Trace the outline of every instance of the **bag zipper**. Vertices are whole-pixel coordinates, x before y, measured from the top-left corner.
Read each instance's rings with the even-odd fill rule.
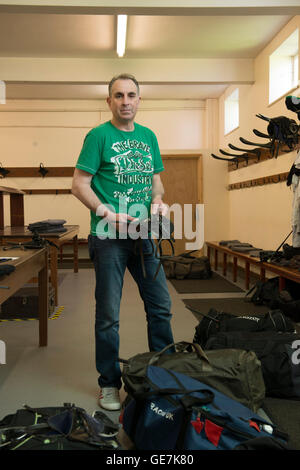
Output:
[[[215,424],[228,430],[243,437],[248,439],[253,438],[253,435],[249,433],[235,429],[235,428],[225,423],[213,415],[206,410],[202,408],[201,407],[201,412],[199,409],[197,417],[199,417],[199,420],[202,414],[212,422]]]

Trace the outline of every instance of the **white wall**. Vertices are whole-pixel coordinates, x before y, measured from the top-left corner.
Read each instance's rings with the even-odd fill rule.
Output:
[[[2,105],[0,109],[0,161],[4,167],[38,167],[42,162],[45,167],[58,166],[74,167],[80,152],[84,137],[91,128],[111,118],[106,102],[88,101],[7,101],[7,105]],[[205,145],[205,102],[201,101],[145,101],[141,103],[137,118],[137,122],[150,127],[157,135],[162,154],[177,152],[188,153],[194,152],[198,154]],[[25,224],[49,218],[61,218],[66,220],[68,224],[80,224],[80,237],[86,238],[89,232],[89,212],[73,195],[25,195]],[[2,180],[2,185],[22,189],[71,188],[71,178],[53,178],[47,176],[34,178],[14,178],[8,177]],[[6,200],[5,223],[9,226],[9,217],[8,204]]]
[[[291,229],[291,223],[292,201],[293,197],[291,189],[287,187],[285,182],[263,186],[229,191],[229,238],[252,243],[255,247],[273,250],[277,248]],[[247,85],[239,86],[240,94],[240,127],[224,137],[224,99],[236,87],[230,86],[219,100],[220,125],[219,130],[220,148],[229,150],[228,145],[230,143],[244,148],[248,147],[239,141],[240,136],[255,142],[264,142],[253,134],[254,128],[267,133],[267,123],[255,116],[261,114],[270,117],[274,117],[284,115],[299,122],[296,114],[288,110],[285,105],[285,96],[292,94],[299,96],[300,88],[291,90],[273,104],[269,105],[268,92],[268,83],[269,56],[298,26],[300,30],[300,16],[293,18],[255,59],[255,83],[251,86]],[[228,184],[280,173],[288,172],[296,156],[296,151],[275,158],[228,173],[227,178]],[[291,244],[291,238],[287,241]]]

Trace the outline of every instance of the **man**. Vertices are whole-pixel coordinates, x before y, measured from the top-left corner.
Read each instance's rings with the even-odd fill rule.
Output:
[[[98,382],[101,389],[99,401],[100,406],[108,410],[120,410],[119,390],[121,386],[121,375],[119,361],[119,313],[124,274],[127,267],[136,282],[143,301],[146,314],[149,349],[153,351],[162,350],[166,345],[174,343],[170,324],[171,316],[170,310],[171,302],[163,269],[159,270],[158,276],[153,280],[158,264],[149,239],[143,239],[144,265],[147,275],[143,276],[141,257],[135,251],[135,240],[128,235],[129,227],[138,219],[143,219],[153,213],[161,212],[164,216],[167,208],[162,199],[164,190],[159,173],[163,170],[163,166],[156,137],[150,129],[135,123],[135,118],[140,102],[139,84],[132,75],[122,74],[112,79],[109,85],[109,95],[107,102],[112,113],[111,120],[91,130],[86,136],[73,177],[72,192],[91,212],[91,232],[89,236],[89,251],[95,267],[96,283],[95,295],[96,305],[95,337],[96,341],[96,367],[99,374]]]

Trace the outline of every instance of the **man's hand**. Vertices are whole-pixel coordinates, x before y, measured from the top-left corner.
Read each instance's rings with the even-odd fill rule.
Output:
[[[151,209],[151,214],[155,215],[156,214],[161,214],[162,216],[166,216],[167,212],[168,214],[169,207],[168,205],[164,203],[160,197],[156,197],[152,202]]]
[[[137,220],[137,219],[125,213],[116,213],[109,209],[103,204],[102,204],[97,208],[96,213],[96,215],[101,216],[107,220],[107,222],[114,226],[118,232],[126,233],[128,228],[128,223],[131,221]]]

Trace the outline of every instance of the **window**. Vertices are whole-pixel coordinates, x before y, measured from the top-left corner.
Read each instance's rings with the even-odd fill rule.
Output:
[[[298,35],[298,28],[294,33],[285,40],[269,57],[269,104],[281,97],[287,92],[298,85],[298,43],[299,33]]]
[[[224,102],[225,107],[224,112],[225,110],[224,123],[224,131],[225,135],[235,129],[239,126],[239,89],[237,88],[226,98],[225,99],[225,104]]]

